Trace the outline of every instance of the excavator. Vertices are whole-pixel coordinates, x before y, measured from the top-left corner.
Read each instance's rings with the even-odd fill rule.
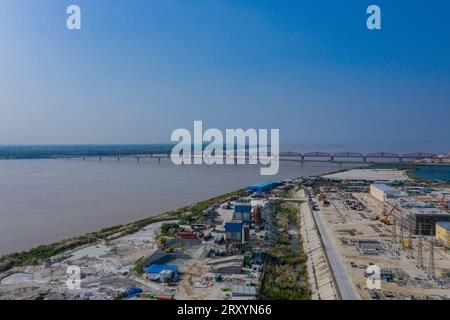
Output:
[[[387,225],[392,225],[392,222],[390,218],[391,213],[398,208],[398,205],[394,205],[388,213],[386,207],[381,214],[377,216],[377,220]]]

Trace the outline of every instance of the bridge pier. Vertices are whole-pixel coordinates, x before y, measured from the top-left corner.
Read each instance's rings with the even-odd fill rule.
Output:
[[[367,158],[365,155],[363,158],[363,162],[366,163],[367,162]]]
[[[400,163],[401,161],[402,163],[403,158],[401,157],[398,158]]]
[[[86,157],[83,156],[82,159],[83,161],[86,160]]]
[[[139,164],[140,160],[140,159],[137,155],[136,159]]]
[[[99,160],[100,161],[102,161],[102,157],[100,155]]]

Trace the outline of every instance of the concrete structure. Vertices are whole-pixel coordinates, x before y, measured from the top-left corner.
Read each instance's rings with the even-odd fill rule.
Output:
[[[450,248],[450,222],[437,222],[436,225],[436,240],[443,244],[446,248]]]
[[[225,274],[240,274],[242,271],[242,262],[225,262],[227,263],[223,263],[212,266],[212,270],[214,273]]]
[[[234,256],[230,256],[224,257],[211,259],[207,260],[207,264],[210,265],[216,265],[231,262],[238,262],[243,263],[243,259],[244,259],[242,255],[232,255]]]
[[[245,299],[252,300],[257,298],[258,292],[256,287],[254,286],[236,285],[232,285],[232,293],[233,299],[239,299],[237,300]]]
[[[450,214],[444,211],[438,209],[430,208],[414,208],[408,210],[408,221],[412,228],[412,231],[417,235],[421,227],[422,235],[435,235],[437,222],[450,222]]]
[[[399,194],[398,190],[389,186],[385,184],[371,184],[370,187],[370,195],[376,199],[384,203],[387,199],[395,196]]]
[[[248,186],[248,192],[251,193],[255,192],[258,193],[263,193],[271,190],[279,186],[280,184],[277,182],[269,181],[265,181],[267,182],[262,182],[257,184],[251,185]]]

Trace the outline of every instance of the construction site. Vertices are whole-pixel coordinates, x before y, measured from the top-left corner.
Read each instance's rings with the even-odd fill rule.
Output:
[[[230,196],[211,201],[194,215],[192,207],[183,218],[164,221],[150,224],[136,232],[70,250],[35,264],[12,268],[0,274],[0,298],[5,299],[62,299],[249,300],[265,299],[298,300],[308,299],[317,300],[402,299],[441,300],[450,298],[450,201],[450,186],[443,183],[420,183],[407,179],[396,180],[404,173],[376,172],[366,171],[348,172],[352,179],[345,179],[345,174],[331,177],[301,178],[287,181],[259,183]],[[67,270],[75,266],[79,268],[80,288],[71,288],[68,283],[72,276]],[[374,279],[379,281],[379,285],[374,287],[369,284]]]
[[[271,289],[284,285],[286,279],[293,277],[298,279],[291,288],[281,290],[286,297],[309,297],[309,287],[307,281],[307,270],[301,268],[306,260],[300,245],[299,225],[292,220],[298,221],[298,211],[292,211],[275,196],[284,191],[285,183],[275,182],[264,182],[250,187],[238,196],[217,200],[194,217],[194,212],[187,212],[184,220],[170,220],[151,224],[136,232],[93,244],[81,246],[32,265],[15,267],[0,273],[0,298],[5,299],[94,299],[149,299],[164,300],[179,299],[254,300],[264,296],[277,299],[277,293]],[[281,277],[281,284],[264,285],[265,272]],[[70,287],[73,276],[70,272],[75,266],[79,272],[79,287]],[[278,264],[284,264],[283,270],[278,270]],[[284,212],[278,218],[278,210]],[[273,277],[266,277],[267,281]]]
[[[448,299],[450,295],[450,259],[448,223],[450,219],[450,207],[447,197],[450,191],[448,184],[438,183],[417,183],[411,180],[401,181],[392,180],[378,181],[361,177],[360,180],[330,179],[309,179],[303,182],[309,192],[309,200],[314,209],[320,216],[345,267],[345,271],[362,299]],[[368,278],[374,275],[366,273],[369,266],[379,266],[380,287],[375,289],[368,287]]]

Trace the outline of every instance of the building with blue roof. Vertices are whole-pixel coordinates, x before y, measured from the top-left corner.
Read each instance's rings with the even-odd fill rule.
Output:
[[[235,208],[234,212],[246,213],[250,213],[251,211],[251,204],[247,203],[236,203],[234,208]]]
[[[240,219],[235,221],[230,221],[225,223],[225,226],[226,240],[233,241],[242,241],[242,235],[243,223]]]
[[[149,280],[163,282],[168,279],[172,281],[176,280],[178,269],[176,265],[167,265],[157,264],[153,264],[146,268],[145,271]]]
[[[272,181],[266,181],[257,184],[249,185],[248,188],[248,192],[251,193],[255,192],[258,193],[263,193],[271,190],[279,186],[281,184],[280,183]]]
[[[171,265],[155,264],[151,264],[145,271],[148,273],[158,273],[164,270],[170,270],[172,271],[177,272],[177,266],[175,265]]]
[[[234,207],[234,211],[233,218],[235,220],[241,220],[245,223],[249,224],[251,221],[251,213],[252,207],[250,203],[236,203]]]

